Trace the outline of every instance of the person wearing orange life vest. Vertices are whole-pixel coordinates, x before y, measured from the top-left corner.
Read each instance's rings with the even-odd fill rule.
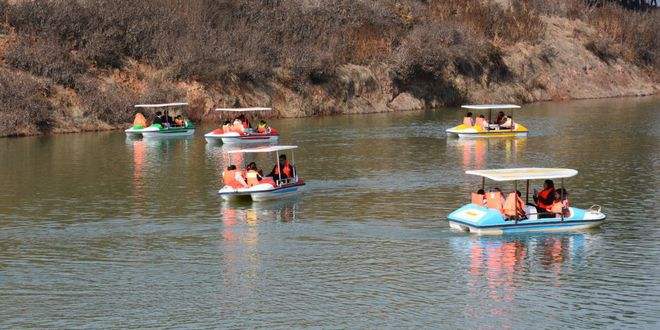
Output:
[[[224,183],[229,186],[233,188],[244,188],[248,186],[243,178],[241,171],[238,171],[235,165],[230,165],[222,174]]]
[[[569,203],[567,198],[568,194],[565,189],[561,188],[554,191],[554,200],[551,206],[549,211],[559,217],[563,216],[564,217],[570,217]]]
[[[489,208],[495,209],[501,213],[504,214],[504,206],[505,200],[503,195],[500,189],[498,188],[492,188],[486,195],[486,206]]]
[[[475,122],[472,116],[472,113],[470,112],[468,112],[466,116],[463,120],[463,124],[469,127],[470,127],[474,126]]]
[[[524,203],[521,198],[521,193],[517,190],[514,192],[509,193],[505,200],[504,207],[504,214],[510,219],[521,219],[525,217],[525,207]]]
[[[271,177],[275,180],[281,180],[293,177],[295,171],[293,165],[290,164],[286,158],[286,155],[283,154],[279,156],[279,162],[273,168],[271,172],[267,176]]]
[[[553,181],[548,179],[544,181],[543,189],[539,192],[536,191],[536,189],[534,190],[533,199],[536,204],[537,212],[540,213],[545,213],[549,212],[552,205],[554,201],[554,194],[555,190]],[[541,214],[540,217],[546,216]]]
[[[471,193],[471,203],[480,206],[484,206],[486,202],[484,189],[480,189],[475,193]]]
[[[135,116],[133,124],[135,126],[148,127],[146,119],[142,113],[139,112],[135,114]]]

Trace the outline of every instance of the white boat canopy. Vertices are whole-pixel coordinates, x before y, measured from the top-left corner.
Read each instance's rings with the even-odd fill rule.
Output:
[[[177,103],[173,103],[153,104],[138,104],[133,107],[140,108],[149,108],[166,107],[181,106],[185,106],[189,104],[186,102],[175,102]]]
[[[511,181],[524,180],[547,179],[566,178],[576,176],[578,170],[561,168],[512,168],[508,169],[475,170],[465,171],[466,174],[474,175],[484,177],[496,181]]]
[[[267,153],[294,149],[298,148],[298,146],[288,145],[278,145],[276,146],[269,146],[254,148],[241,149],[235,150],[230,150],[226,152],[232,154],[235,153]]]
[[[485,104],[481,105],[462,105],[461,108],[472,109],[480,110],[499,109],[517,109],[521,108],[520,106],[512,104]]]
[[[246,108],[216,108],[215,111],[235,112],[243,112],[262,111],[270,111],[274,110],[272,108],[262,107],[250,107]]]

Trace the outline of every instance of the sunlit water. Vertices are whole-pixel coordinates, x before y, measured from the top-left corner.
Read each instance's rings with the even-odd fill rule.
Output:
[[[462,141],[446,138],[444,130],[460,120],[461,114],[454,109],[407,113],[278,120],[273,123],[282,133],[281,143],[297,144],[296,165],[308,184],[300,198],[266,203],[225,203],[217,195],[222,169],[229,160],[222,147],[207,145],[201,135],[212,127],[199,128],[194,139],[157,141],[127,140],[122,131],[0,140],[0,327],[140,327],[159,326],[212,327],[439,327],[460,328],[657,327],[660,309],[660,239],[656,206],[660,124],[660,101],[656,98],[529,104],[514,117],[531,129],[529,138]],[[574,206],[601,205],[609,218],[601,230],[577,233],[479,237],[449,231],[446,214],[468,201],[468,194],[481,180],[463,174],[468,169],[509,167],[513,166],[553,166],[579,169],[579,176],[565,181]],[[272,167],[271,158],[257,157],[260,167]]]

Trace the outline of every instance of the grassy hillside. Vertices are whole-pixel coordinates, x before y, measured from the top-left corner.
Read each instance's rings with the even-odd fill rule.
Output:
[[[191,104],[190,115],[195,121],[213,117],[208,110],[215,106],[274,106],[279,116],[297,116],[403,110],[466,102],[529,101],[558,98],[600,97],[656,93],[658,86],[658,11],[630,11],[614,4],[577,0],[499,0],[330,0],[194,1],[172,0],[62,0],[0,1],[0,136],[107,129],[127,124],[133,115],[132,103],[188,100]]]

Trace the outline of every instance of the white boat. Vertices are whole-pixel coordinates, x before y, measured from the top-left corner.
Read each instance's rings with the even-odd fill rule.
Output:
[[[452,212],[448,216],[450,228],[481,235],[488,234],[499,234],[527,232],[570,231],[597,227],[603,224],[607,216],[601,212],[600,206],[595,205],[586,210],[574,207],[568,207],[568,215],[549,213],[538,213],[535,207],[528,204],[525,208],[523,217],[508,220],[499,210],[481,205],[469,203]],[[563,179],[575,176],[578,172],[574,169],[552,168],[511,168],[507,169],[476,170],[468,171],[465,173],[482,177],[482,189],[484,189],[486,178],[500,182],[513,182],[513,189],[517,190],[517,181],[526,181],[526,187],[525,198],[527,203],[529,199],[529,188],[530,180],[551,179],[561,179],[561,185],[563,189]]]
[[[448,136],[455,136],[461,138],[503,137],[526,137],[528,134],[528,129],[521,124],[513,121],[513,109],[517,109],[521,108],[520,106],[511,104],[486,104],[482,105],[464,105],[460,108],[475,110],[488,110],[488,123],[492,123],[492,110],[511,110],[507,116],[512,119],[512,124],[510,128],[500,128],[498,125],[490,124],[485,128],[478,123],[474,125],[463,123],[454,127],[447,129],[446,132]]]
[[[244,197],[249,198],[254,201],[261,201],[278,199],[292,196],[298,194],[305,184],[304,180],[299,177],[294,164],[293,151],[298,146],[265,146],[255,148],[232,150],[227,151],[228,154],[265,153],[271,153],[275,155],[276,165],[279,160],[281,154],[288,150],[291,151],[291,163],[293,171],[292,176],[288,178],[272,178],[266,177],[257,184],[251,185],[246,184],[233,186],[226,183],[217,193],[225,200],[230,200]]]
[[[238,131],[230,130],[220,127],[204,135],[207,142],[212,143],[220,141],[224,144],[270,144],[277,143],[279,138],[279,134],[276,129],[268,127],[265,131],[260,132],[256,129],[245,127],[242,128]],[[272,108],[258,107],[252,107],[250,108],[218,108],[214,110],[216,111],[236,113],[251,113],[268,111],[272,111]]]
[[[169,126],[156,123],[147,127],[143,127],[139,125],[134,125],[124,131],[130,137],[137,137],[141,136],[147,138],[169,138],[188,137],[193,135],[195,130],[193,123],[188,120],[184,121],[184,126]],[[189,104],[181,101],[176,103],[154,104],[140,104],[134,106],[137,108],[160,108],[173,107],[186,106]]]

